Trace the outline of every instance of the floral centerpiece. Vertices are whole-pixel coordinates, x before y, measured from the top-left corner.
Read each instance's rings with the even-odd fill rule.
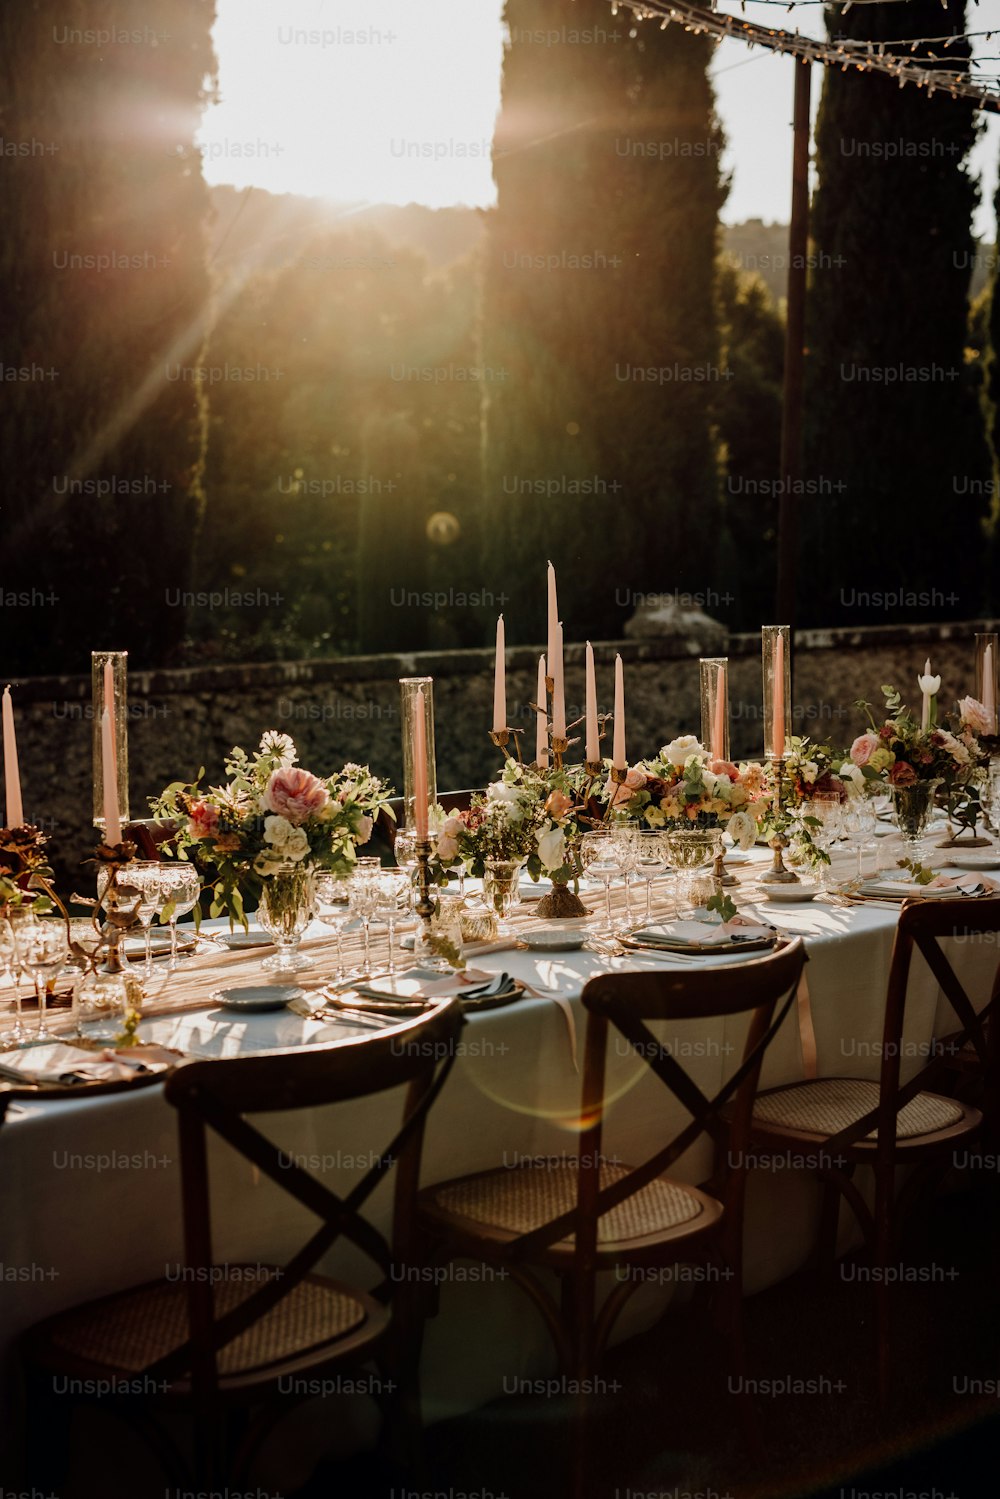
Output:
[[[475,796],[468,810],[447,815],[438,833],[436,855],[442,869],[461,863],[475,876],[483,876],[487,859],[522,861],[532,880],[547,876],[555,883],[566,883],[580,876],[576,846],[582,833],[596,821],[586,807],[586,785],[591,782],[580,765],[543,769],[507,759],[499,780],[491,784],[484,795]]]
[[[370,839],[375,818],[393,792],[366,767],[349,763],[332,776],[323,779],[296,765],[298,754],[290,736],[268,730],[252,756],[237,746],[225,760],[226,785],[202,788],[203,770],[194,783],[174,783],[150,804],[157,818],[175,820],[178,834],[165,852],[194,864],[212,886],[211,915],[227,914],[246,925],[245,907],[247,896],[259,902],[266,881],[294,870],[323,869],[345,878],[356,864],[356,848]]]
[[[766,808],[766,778],[764,768],[754,761],[740,764],[714,758],[693,734],[679,737],[663,747],[658,755],[629,769],[622,785],[609,784],[605,792],[612,808],[620,810],[649,828],[676,831],[697,828],[726,830],[741,849],[751,846],[757,835],[759,822]]]
[[[780,796],[775,781],[775,765],[770,765],[766,772],[768,795],[766,810],[761,820],[761,833],[765,838],[786,837],[790,847],[789,862],[814,866],[830,863],[830,855],[815,842],[813,832],[820,824],[812,809],[813,800],[819,796],[836,796],[841,803],[857,792],[859,772],[847,759],[846,752],[839,751],[829,744],[813,741],[807,736],[790,735],[786,740]]]
[[[883,685],[887,717],[879,724],[869,703],[862,701],[857,705],[867,716],[870,728],[856,738],[850,750],[850,759],[867,781],[884,782],[893,798],[898,826],[904,838],[915,848],[926,827],[938,788],[943,786],[949,807],[963,825],[975,824],[975,812],[971,792],[979,767],[987,756],[978,736],[987,724],[985,709],[971,698],[963,699],[955,718],[955,732],[936,722],[936,698],[931,698],[925,722],[918,721],[903,703],[897,688]]]

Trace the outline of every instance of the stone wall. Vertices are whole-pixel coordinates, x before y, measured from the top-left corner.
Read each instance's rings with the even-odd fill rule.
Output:
[[[367,762],[401,789],[398,677],[427,674],[434,678],[439,789],[481,785],[496,770],[498,754],[488,739],[492,702],[493,652],[477,650],[133,673],[129,679],[131,815],[146,816],[147,798],[174,779],[193,779],[203,765],[211,779],[220,776],[224,754],[235,744],[253,747],[266,727],[276,727],[294,736],[303,765],[324,774],[348,760]],[[942,679],[942,701],[949,703],[973,689],[973,634],[997,624],[971,623],[798,632],[795,639],[793,696],[798,730],[847,745],[859,730],[856,698],[880,702],[880,684],[897,683],[914,702],[917,674],[928,654]],[[92,848],[92,723],[89,676],[25,680],[14,687],[25,815],[48,829],[61,878],[68,883],[90,882],[77,868]],[[628,748],[637,759],[679,732],[699,732],[698,660],[669,641],[646,639],[597,645],[599,710],[611,711],[614,653],[620,650],[625,664]],[[737,756],[760,755],[762,745],[759,635],[736,635],[729,639],[732,753]],[[508,652],[509,721],[527,723],[536,680],[538,648],[514,648]],[[568,718],[583,713],[583,648],[571,645],[565,652]],[[530,724],[524,742],[529,759],[533,756],[534,731]]]

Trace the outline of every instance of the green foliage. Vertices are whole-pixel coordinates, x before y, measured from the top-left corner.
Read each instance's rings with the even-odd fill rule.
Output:
[[[823,72],[823,92],[815,134],[819,182],[812,213],[815,259],[808,309],[807,471],[834,487],[804,511],[802,623],[885,622],[877,605],[868,612],[855,595],[908,588],[918,597],[910,617],[976,617],[984,603],[983,534],[992,471],[978,403],[977,372],[966,347],[970,271],[975,247],[970,226],[978,191],[966,165],[978,131],[971,103],[898,85],[888,78],[830,69]],[[831,33],[878,40],[965,30],[965,0],[913,0],[905,5],[870,5],[827,16]],[[944,516],[947,524],[947,546],[934,545]],[[969,52],[961,43],[947,52],[954,63]]]
[[[183,609],[168,606],[168,591],[186,589],[201,509],[206,410],[202,386],[173,372],[199,366],[210,312],[203,234],[207,197],[194,135],[215,68],[210,35],[215,1],[159,0],[153,16],[145,0],[39,0],[0,8],[0,91],[5,139],[30,144],[32,153],[4,159],[0,171],[0,302],[4,309],[3,364],[37,371],[32,378],[5,383],[0,423],[7,500],[0,511],[5,589],[28,593],[36,626],[6,636],[7,670],[42,671],[81,665],[81,626],[89,648],[129,648],[135,666],[160,662],[183,632]],[[157,35],[156,43],[102,46],[73,41],[73,32],[111,25]]]
[[[719,211],[726,192],[720,168],[722,140],[706,70],[712,49],[708,39],[611,14],[603,0],[507,0],[505,15],[512,39],[505,52],[502,103],[493,147],[499,206],[489,217],[483,276],[482,344],[484,435],[484,573],[504,588],[524,639],[544,638],[544,561],[549,555],[559,568],[564,617],[597,638],[613,638],[635,606],[628,594],[714,586],[713,547],[718,521],[718,456],[713,421],[722,386],[715,280]],[[608,39],[540,46],[526,35],[545,27],[602,29]],[[642,382],[633,371],[675,369],[695,375]],[[565,483],[567,492],[540,496],[521,485]],[[589,255],[597,264],[575,268],[571,258]]]

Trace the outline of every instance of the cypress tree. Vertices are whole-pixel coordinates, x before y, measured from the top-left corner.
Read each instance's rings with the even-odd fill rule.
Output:
[[[0,93],[4,99],[0,164],[0,296],[5,318],[0,362],[27,375],[4,379],[1,423],[7,499],[0,513],[5,589],[25,592],[33,604],[7,638],[8,670],[81,669],[89,647],[129,648],[136,666],[162,663],[184,630],[183,605],[200,513],[206,413],[205,382],[197,377],[211,300],[202,233],[207,197],[194,135],[215,67],[211,39],[215,0],[113,0],[39,0],[0,9]]]
[[[718,455],[712,422],[723,372],[714,291],[719,210],[726,194],[719,165],[722,143],[707,72],[711,43],[677,28],[611,15],[605,0],[507,0],[502,105],[493,147],[499,205],[489,219],[484,261],[482,340],[484,439],[484,580],[511,595],[508,611],[521,639],[543,637],[545,559],[550,555],[559,568],[567,636],[618,634],[639,593],[704,588],[713,582],[713,549],[718,517]]]
[[[974,251],[971,223],[978,193],[966,163],[978,129],[971,102],[897,83],[884,76],[827,69],[816,133],[818,178],[812,221],[816,265],[809,298],[807,470],[826,492],[807,502],[800,594],[805,623],[888,622],[894,614],[866,602],[865,595],[905,591],[916,596],[893,612],[899,617],[973,617],[981,606],[983,522],[988,510],[990,466],[973,370],[966,351],[969,283]],[[965,0],[909,0],[904,5],[866,6],[827,18],[831,33],[880,41],[964,32]],[[947,49],[951,62],[968,56],[968,43]]]

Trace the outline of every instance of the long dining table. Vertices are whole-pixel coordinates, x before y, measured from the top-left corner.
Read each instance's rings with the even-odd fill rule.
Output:
[[[176,1121],[156,1084],[104,1096],[40,1096],[11,1103],[0,1134],[0,1392],[4,1433],[0,1469],[17,1472],[23,1395],[17,1356],[17,1337],[40,1318],[87,1299],[179,1271],[183,1261]],[[528,951],[517,940],[537,920],[527,900],[513,918],[511,937],[469,956],[477,970],[509,974],[529,987],[514,1003],[468,1016],[455,1065],[429,1120],[422,1169],[425,1184],[490,1167],[575,1155],[584,1015],[579,999],[588,978],[601,971],[684,968],[690,960],[640,952]],[[742,910],[807,943],[806,982],[765,1057],[762,1086],[797,1081],[808,1075],[878,1078],[884,998],[899,907],[887,902],[848,904],[822,895],[805,904],[769,903],[758,882],[771,853],[759,848],[740,866],[733,894]],[[497,1399],[524,1381],[553,1372],[554,1357],[542,1320],[515,1285],[483,1266],[459,1265],[449,1272],[426,1337],[422,1377],[426,1420],[443,1418]],[[258,951],[226,951],[210,938],[171,975],[158,968],[140,1026],[141,1037],[190,1055],[230,1058],[277,1048],[338,1044],[372,1033],[349,1016],[318,1018],[293,1010],[248,1015],[223,1009],[210,996],[218,986],[265,981]],[[273,1184],[217,1141],[212,1154],[216,1261],[281,1263],[306,1238],[312,1220]],[[285,1150],[340,1192],[356,1179],[391,1138],[399,1102],[383,1095],[351,1104],[272,1117],[266,1128]],[[819,1193],[807,1173],[788,1169],[753,1172],[748,1196],[745,1277],[749,1294],[773,1284],[803,1265],[818,1222]],[[687,1116],[625,1044],[611,1044],[605,1150],[610,1159],[636,1164],[684,1124]],[[338,1394],[333,1401],[319,1396],[297,1439],[265,1453],[263,1478],[289,1487],[306,1476],[322,1451],[345,1451],[371,1438],[376,1416],[361,1394]],[[662,1036],[705,1092],[715,1092],[738,1063],[745,1034],[740,1020],[708,1019],[674,1025]],[[933,1037],[952,1027],[950,1012],[929,969],[917,957],[911,973],[904,1038],[904,1077],[924,1065]],[[951,959],[971,994],[986,998],[998,954],[989,944],[964,943]],[[618,1330],[621,1337],[649,1324],[684,1286],[659,1280],[635,1295]],[[303,949],[316,964],[298,977],[304,992],[330,981],[337,947],[329,931],[317,925],[307,931]],[[674,1168],[687,1181],[703,1181],[710,1169],[710,1146],[702,1140]],[[392,1196],[384,1185],[373,1200],[373,1218],[388,1225]],[[351,1252],[336,1250],[324,1269],[351,1276]],[[669,910],[670,882],[654,885],[655,914]],[[604,892],[593,888],[584,895],[599,921]],[[372,934],[374,962],[384,956],[384,935]]]

